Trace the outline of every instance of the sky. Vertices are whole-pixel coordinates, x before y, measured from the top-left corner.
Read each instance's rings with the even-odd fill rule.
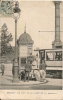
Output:
[[[34,42],[34,48],[39,47],[41,49],[52,48],[52,41],[54,41],[55,33],[56,32],[38,32],[41,31],[55,31],[55,6],[53,2],[51,1],[19,1],[19,6],[21,10],[21,14],[19,20],[18,18],[17,29],[17,40],[21,34],[25,32],[24,31],[25,24],[26,22],[26,32],[30,35]],[[15,22],[13,18],[9,17],[10,18],[6,17],[7,18],[1,17],[0,21],[1,23],[0,22],[1,27],[5,22],[8,28],[8,30],[11,34],[12,32],[13,40],[11,43],[12,46],[16,45],[15,44]],[[63,31],[62,26],[63,28],[63,1],[60,5],[60,31]],[[63,41],[62,36],[63,38],[63,32],[61,32],[60,35],[61,40]]]

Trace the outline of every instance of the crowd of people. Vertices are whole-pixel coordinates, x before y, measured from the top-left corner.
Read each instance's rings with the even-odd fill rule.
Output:
[[[21,75],[21,80],[23,78],[24,82],[31,80],[38,81],[42,81],[40,82],[45,81],[46,81],[45,76],[46,78],[46,70],[47,64],[46,66],[45,60],[42,60],[42,62],[39,66],[38,68],[36,59],[33,59],[35,60],[31,63],[30,61],[27,61],[25,65],[25,69],[24,72],[21,73],[22,77]],[[23,76],[24,76],[25,77],[23,77]]]
[[[36,59],[35,58],[33,62],[32,62],[29,60],[27,60],[25,66],[23,67],[25,67],[24,71],[22,71],[20,75],[21,75],[21,79],[25,82],[30,80],[39,81],[46,81],[45,76],[46,78],[46,70],[47,64],[46,66],[45,59],[44,61],[43,59],[41,64],[38,64]],[[4,76],[4,72],[5,68],[3,63],[1,63],[2,76],[3,74]],[[12,74],[14,75],[13,71],[13,67],[12,70]]]

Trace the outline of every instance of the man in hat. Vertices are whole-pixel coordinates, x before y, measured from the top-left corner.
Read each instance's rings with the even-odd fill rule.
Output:
[[[5,69],[3,61],[2,60],[1,64],[2,76],[4,75],[4,69]]]
[[[42,60],[42,64],[40,66],[40,78],[43,80],[40,80],[46,82],[45,78],[46,76],[46,70],[47,64],[46,66],[45,60]]]
[[[24,81],[26,81],[27,75],[28,73],[28,82],[29,80],[29,76],[31,69],[31,65],[30,60],[27,60],[26,64],[25,65],[25,77]]]
[[[32,76],[32,80],[35,80],[36,70],[37,72],[36,68],[37,70],[37,62],[35,57],[32,63],[32,72],[31,70]]]

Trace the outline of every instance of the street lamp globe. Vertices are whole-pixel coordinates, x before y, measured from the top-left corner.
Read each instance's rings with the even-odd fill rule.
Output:
[[[21,9],[20,11],[18,0],[15,4],[15,6],[13,10],[13,18],[16,20],[18,20],[20,16],[20,13]]]

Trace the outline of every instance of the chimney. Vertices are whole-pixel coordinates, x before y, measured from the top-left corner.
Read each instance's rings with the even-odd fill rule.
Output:
[[[52,48],[62,48],[62,43],[60,39],[60,5],[61,1],[54,1],[55,7],[55,39],[52,43]]]

